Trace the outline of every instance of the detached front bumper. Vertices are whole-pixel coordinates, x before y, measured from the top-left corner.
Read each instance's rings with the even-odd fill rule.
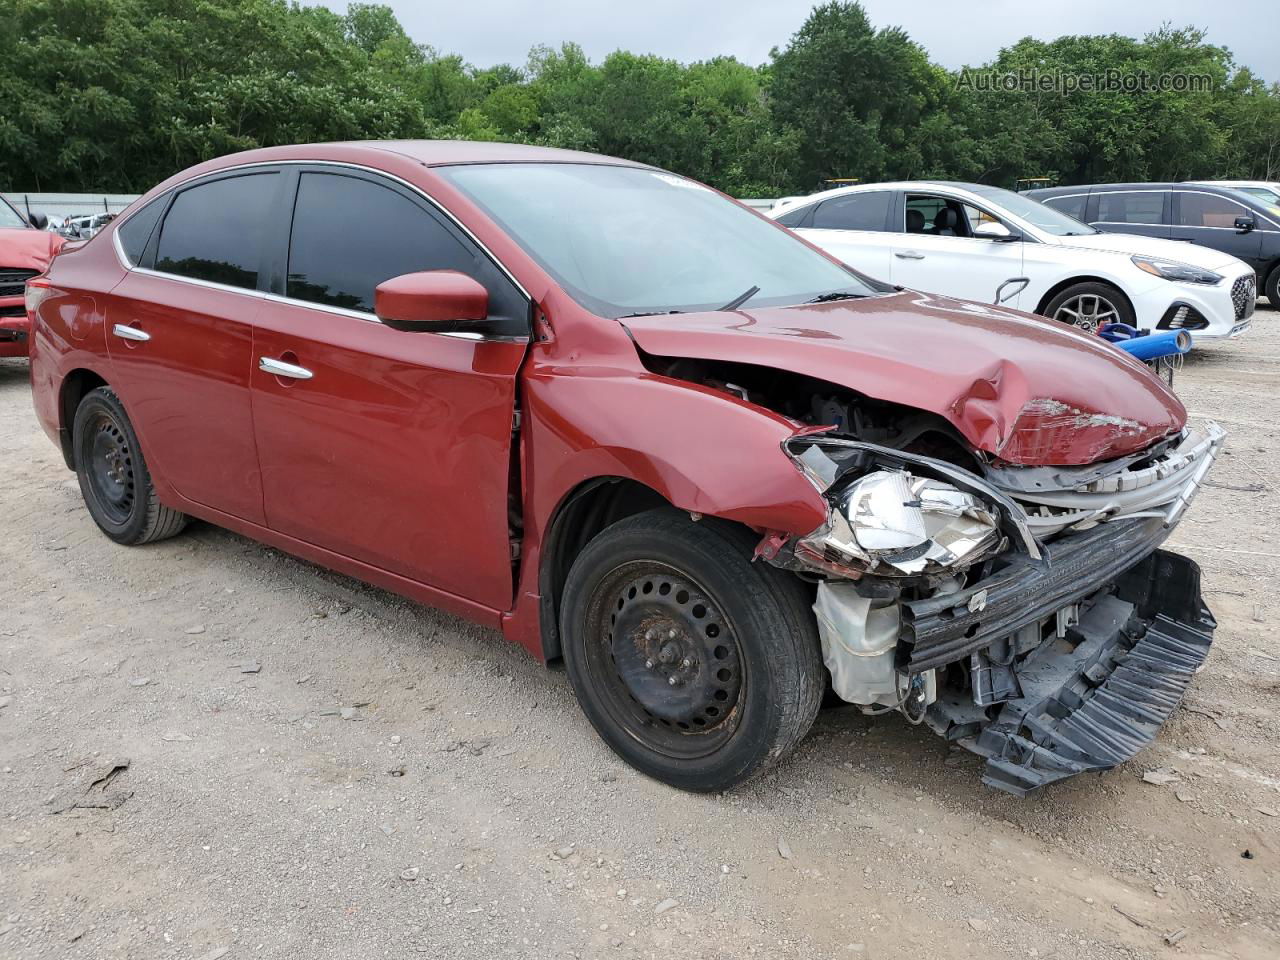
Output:
[[[24,357],[28,355],[28,341],[30,329],[30,322],[25,310],[25,302],[23,297],[2,297],[0,301],[0,357]]]
[[[841,489],[846,500],[893,468],[926,471],[972,491],[998,515],[1009,547],[971,565],[964,576],[940,577],[920,583],[864,571],[863,576],[821,580],[814,608],[823,655],[836,695],[872,714],[894,709],[987,758],[986,783],[1019,795],[1083,771],[1107,769],[1128,760],[1152,740],[1207,656],[1216,622],[1199,595],[1199,570],[1191,561],[1160,549],[1198,491],[1225,442],[1222,428],[1211,422],[1156,443],[1140,453],[1085,466],[986,466],[983,477],[967,476],[952,466],[846,439],[817,440],[796,459],[827,490],[846,472],[862,476]],[[924,515],[924,497],[885,485],[891,495],[872,506],[835,501],[847,521],[872,543],[880,530],[910,530],[892,509],[916,506]],[[820,555],[806,539],[804,563],[835,563],[845,548],[834,522],[819,529]],[[931,530],[935,547],[953,529],[935,523]],[[899,567],[920,556],[882,552]],[[951,542],[959,547],[972,537],[963,530]],[[798,549],[781,564],[802,558]]]
[[[1130,759],[1150,742],[1184,696],[1188,684],[1207,658],[1216,622],[1200,596],[1198,567],[1190,559],[1158,550],[1128,567],[1122,574],[1079,604],[1076,622],[1008,665],[996,664],[1005,698],[995,705],[979,706],[974,697],[949,689],[929,709],[925,720],[935,731],[988,759],[983,778],[988,785],[1022,796],[1055,781],[1084,772],[1109,769]],[[993,686],[974,680],[977,699],[990,699]],[[976,653],[973,658],[974,677],[992,664]]]

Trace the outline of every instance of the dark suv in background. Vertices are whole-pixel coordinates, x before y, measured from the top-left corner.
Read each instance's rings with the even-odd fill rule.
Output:
[[[1255,268],[1259,286],[1273,307],[1280,308],[1280,210],[1243,191],[1209,185],[1174,183],[1139,183],[1066,186],[1028,191],[1024,194],[1104,231],[1129,233],[1198,243],[1237,257]]]

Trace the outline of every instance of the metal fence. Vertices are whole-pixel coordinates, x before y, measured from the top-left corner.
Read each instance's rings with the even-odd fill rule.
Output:
[[[61,219],[69,217],[84,216],[100,213],[118,213],[127,207],[139,195],[109,194],[42,193],[7,192],[3,196],[14,207],[24,214],[40,214]]]

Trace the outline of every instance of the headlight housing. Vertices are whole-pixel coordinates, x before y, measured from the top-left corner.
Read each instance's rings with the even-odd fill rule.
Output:
[[[957,571],[997,552],[1005,541],[999,529],[999,509],[973,494],[939,480],[915,476],[907,471],[886,469],[868,473],[838,492],[827,523],[796,543],[796,554],[821,569],[848,568],[883,576],[910,576]]]
[[[1166,280],[1205,285],[1215,285],[1223,280],[1223,276],[1213,271],[1174,261],[1136,255],[1130,258],[1136,267],[1148,273]]]

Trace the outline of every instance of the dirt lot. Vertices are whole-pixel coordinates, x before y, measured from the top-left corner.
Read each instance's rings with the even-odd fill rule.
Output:
[[[896,718],[867,719],[847,710],[825,713],[793,762],[752,787],[727,796],[684,796],[637,775],[606,751],[577,709],[563,672],[544,669],[494,635],[205,525],[151,548],[119,549],[95,531],[73,480],[32,417],[25,362],[0,362],[0,958],[164,958],[581,957],[1183,957],[1272,958],[1280,955],[1280,607],[1280,538],[1274,527],[1280,507],[1280,314],[1262,309],[1244,341],[1202,349],[1181,376],[1179,390],[1194,415],[1216,417],[1230,432],[1226,455],[1172,542],[1199,562],[1220,627],[1210,664],[1156,744],[1127,767],[1020,801],[982,787],[979,762]],[[1159,786],[1140,777],[1161,767],[1177,778]],[[128,768],[88,787],[124,759]]]

